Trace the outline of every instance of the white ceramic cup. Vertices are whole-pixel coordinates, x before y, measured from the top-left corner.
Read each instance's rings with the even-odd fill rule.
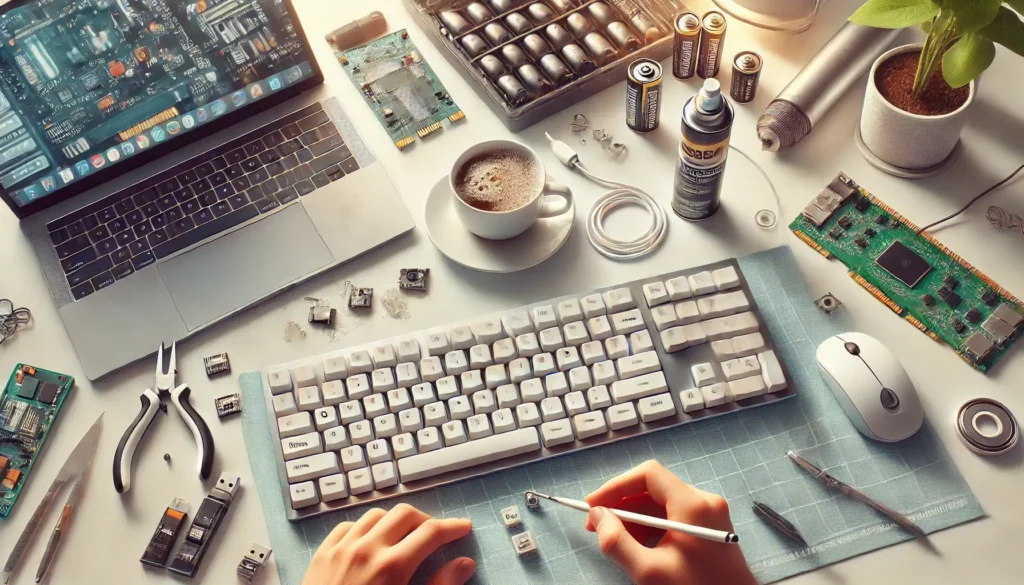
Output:
[[[466,229],[479,237],[491,240],[506,240],[520,235],[532,226],[538,219],[554,217],[569,212],[573,206],[572,193],[568,187],[548,180],[542,161],[532,149],[525,145],[513,141],[503,140],[493,140],[480,143],[468,149],[457,158],[449,174],[449,184],[456,212]],[[517,209],[506,211],[487,211],[476,208],[464,201],[457,193],[455,185],[459,172],[468,161],[482,154],[502,150],[511,150],[525,154],[539,170],[537,183],[533,188],[533,195],[529,202]],[[556,197],[562,199],[557,204],[547,201]]]

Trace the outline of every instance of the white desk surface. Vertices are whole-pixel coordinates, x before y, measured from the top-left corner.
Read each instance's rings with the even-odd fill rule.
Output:
[[[634,263],[614,263],[597,254],[585,239],[585,211],[603,191],[563,168],[545,146],[544,131],[567,138],[573,114],[584,113],[631,149],[625,162],[606,163],[596,142],[570,141],[584,159],[615,180],[637,183],[669,205],[681,107],[700,81],[679,82],[667,74],[661,127],[648,137],[631,133],[624,123],[624,87],[621,83],[513,137],[463,78],[436,50],[399,0],[295,0],[300,17],[330,87],[387,171],[419,226],[413,233],[302,285],[183,343],[178,349],[179,379],[193,385],[193,402],[209,423],[216,442],[217,463],[211,481],[224,469],[241,475],[243,486],[196,579],[205,583],[230,584],[242,553],[253,541],[269,543],[262,511],[253,485],[239,418],[217,420],[212,399],[238,390],[234,375],[275,363],[471,317],[547,298],[784,245],[792,246],[813,294],[836,293],[856,329],[878,337],[896,352],[919,390],[926,412],[990,517],[934,535],[935,554],[912,542],[888,548],[795,578],[793,583],[1006,583],[1020,571],[1019,544],[1024,538],[1024,507],[1021,503],[1022,450],[1000,459],[981,458],[961,445],[952,425],[953,412],[966,400],[980,395],[996,398],[1024,417],[1024,355],[1016,350],[987,377],[975,372],[947,348],[927,339],[856,285],[838,262],[828,262],[798,240],[784,227],[840,169],[920,226],[947,214],[1022,163],[1024,123],[1019,100],[1021,60],[1000,47],[963,135],[963,155],[950,172],[917,183],[890,177],[867,165],[852,141],[864,90],[858,84],[802,144],[781,155],[761,152],[753,129],[757,116],[854,9],[857,0],[833,0],[824,7],[812,29],[796,37],[767,32],[731,20],[726,43],[729,55],[744,49],[758,50],[766,59],[756,103],[738,106],[732,142],[754,155],[774,180],[783,202],[778,228],[766,232],[753,224],[754,210],[771,206],[769,193],[734,173],[728,175],[722,210],[710,221],[691,225],[670,214],[669,238],[655,255]],[[170,573],[145,570],[138,560],[165,507],[176,497],[185,497],[195,509],[209,490],[196,479],[194,439],[175,413],[155,421],[137,456],[131,492],[122,498],[111,487],[112,454],[127,424],[138,413],[140,391],[154,383],[152,360],[132,365],[94,384],[86,380],[32,255],[13,215],[0,209],[0,294],[33,311],[34,323],[0,348],[0,372],[5,376],[20,361],[75,375],[78,384],[14,514],[0,524],[0,559],[4,559],[68,453],[100,412],[106,411],[102,437],[81,503],[49,578],[52,584],[170,583]],[[572,239],[556,256],[530,271],[504,276],[478,274],[448,262],[431,244],[422,226],[424,196],[460,151],[483,139],[508,136],[535,146],[553,178],[571,185],[580,204]],[[466,121],[402,153],[394,147],[332,56],[323,34],[372,10],[383,10],[393,32],[405,26],[467,116]],[[984,218],[988,205],[996,204],[1024,214],[1020,179],[984,200],[936,235],[948,246],[1011,291],[1024,295],[1024,239],[1020,234],[992,231]],[[408,298],[409,320],[390,319],[377,301],[369,317],[341,322],[347,332],[334,342],[306,324],[307,296],[327,296],[337,307],[346,279],[381,292],[395,285],[400,267],[430,267],[430,293]],[[201,357],[224,351],[230,354],[233,376],[207,380]],[[46,534],[40,534],[14,582],[30,583],[44,546]],[[288,321],[299,323],[308,335],[287,343],[284,332]],[[260,577],[264,585],[279,583],[273,566]],[[58,504],[42,527],[47,535],[57,517]],[[709,0],[698,0],[693,7],[700,11],[712,8]],[[750,166],[733,156],[730,167]]]

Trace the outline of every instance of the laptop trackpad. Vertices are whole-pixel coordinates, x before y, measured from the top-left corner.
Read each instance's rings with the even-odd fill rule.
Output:
[[[261,298],[332,262],[333,257],[317,232],[302,205],[292,205],[264,219],[158,265],[160,274],[186,326],[190,331]]]

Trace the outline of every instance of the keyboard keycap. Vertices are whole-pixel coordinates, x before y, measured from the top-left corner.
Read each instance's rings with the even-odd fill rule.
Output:
[[[256,217],[258,213],[254,205],[250,204],[232,212],[228,206],[229,213],[225,213],[213,220],[198,226],[194,229],[172,240],[154,245],[153,251],[157,258],[163,258],[214,235]],[[227,206],[225,202],[220,203]]]
[[[327,453],[321,453],[293,460],[286,464],[286,474],[290,483],[300,482],[325,476],[335,474],[341,471],[337,455],[331,451]]]
[[[610,392],[614,402],[620,404],[648,396],[662,393],[668,390],[667,382],[663,372],[659,371],[626,380],[618,381],[611,384]]]
[[[739,286],[740,282],[738,274],[735,268],[731,266],[725,268],[719,269],[712,272],[712,279],[718,291],[722,291],[737,287]]]
[[[518,430],[488,437],[462,444],[404,458],[398,461],[399,474],[402,484],[481,464],[539,450],[540,444],[537,430],[532,428],[523,428]]]
[[[637,403],[637,409],[640,417],[643,422],[647,423],[673,416],[676,412],[674,403],[671,394],[665,393],[640,399]]]
[[[707,271],[703,271],[688,277],[688,284],[693,296],[699,296],[712,293],[717,290],[711,273]]]
[[[298,412],[298,413],[278,418],[278,427],[279,433],[282,438],[287,438],[312,432],[315,430],[312,422],[312,418],[309,412]]]
[[[703,399],[703,395],[702,390],[691,389],[689,390],[684,390],[679,393],[679,401],[683,408],[684,412],[688,413],[705,408],[705,403]]]
[[[70,286],[74,287],[99,275],[113,267],[113,264],[109,256],[105,256],[83,266],[72,273],[68,274],[67,279]]]
[[[319,490],[322,497],[325,503],[341,499],[348,498],[348,493],[345,474],[336,474],[322,477],[318,480]]]
[[[61,263],[65,273],[70,273],[75,271],[89,263],[94,261],[98,256],[94,248],[90,246],[82,250],[63,259]]]
[[[320,501],[312,481],[289,485],[289,494],[292,508],[297,510],[306,507],[314,505]]]
[[[287,461],[323,452],[323,446],[321,442],[321,435],[317,431],[305,434],[283,439],[281,441],[284,458]]]
[[[546,422],[541,425],[541,431],[545,448],[549,448],[558,445],[570,443],[574,442],[574,437],[570,420],[559,420],[557,421]]]
[[[609,428],[612,430],[617,430],[637,425],[639,421],[637,415],[634,405],[629,402],[609,407],[606,411],[606,416]]]
[[[760,366],[761,372],[766,388],[766,392],[775,392],[787,388],[787,384],[779,361],[774,351],[770,350],[757,355]]]
[[[608,431],[604,413],[600,411],[575,415],[572,419],[572,425],[577,439],[583,440],[593,436],[604,436]]]
[[[75,300],[79,300],[93,293],[94,289],[91,283],[87,281],[78,286],[71,289],[72,294]]]
[[[627,357],[619,358],[616,363],[619,379],[624,380],[657,371],[661,369],[660,361],[656,352],[649,351]]]

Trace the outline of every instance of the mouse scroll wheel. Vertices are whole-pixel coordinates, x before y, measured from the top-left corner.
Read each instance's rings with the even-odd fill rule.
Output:
[[[880,394],[880,400],[883,407],[888,411],[894,413],[899,410],[900,402],[896,393],[889,389],[883,387]]]
[[[852,355],[860,355],[860,349],[858,345],[852,342],[846,342],[844,345],[845,349]]]

